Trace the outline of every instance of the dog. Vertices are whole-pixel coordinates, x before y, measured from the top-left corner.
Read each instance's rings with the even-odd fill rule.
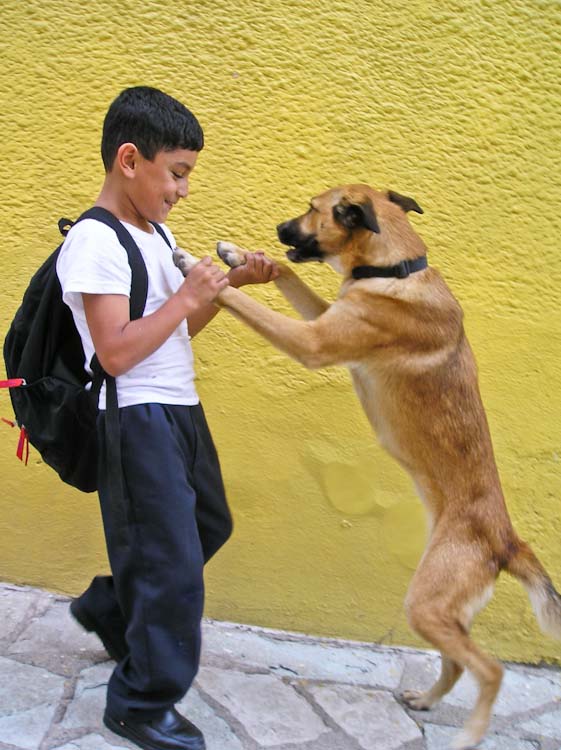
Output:
[[[409,587],[404,606],[411,628],[441,652],[441,675],[426,693],[407,689],[401,699],[414,710],[430,710],[453,686],[465,669],[474,674],[479,690],[476,704],[452,747],[463,750],[477,745],[485,734],[504,671],[500,663],[480,649],[468,635],[475,615],[490,601],[498,574],[505,569],[525,586],[542,631],[561,639],[561,597],[529,545],[518,537],[509,518],[495,462],[490,433],[479,390],[476,363],[464,331],[462,309],[438,271],[427,264],[425,245],[408,220],[408,212],[424,213],[415,200],[392,191],[377,191],[366,185],[349,185],[333,188],[312,199],[305,214],[277,226],[279,241],[290,248],[286,254],[293,263],[317,261],[327,263],[344,278],[337,300],[330,304],[319,297],[285,264],[280,264],[280,275],[275,284],[304,320],[295,320],[267,308],[235,288],[225,288],[216,302],[282,351],[310,369],[336,365],[348,366],[360,402],[381,444],[411,476],[428,515],[430,539]],[[218,254],[231,268],[246,261],[244,251],[230,243],[218,243]],[[177,250],[175,260],[185,274],[195,260]]]

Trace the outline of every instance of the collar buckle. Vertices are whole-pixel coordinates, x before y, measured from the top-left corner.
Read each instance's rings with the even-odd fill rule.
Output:
[[[406,260],[402,260],[394,267],[395,271],[395,277],[401,279],[407,278],[410,274],[409,262]]]

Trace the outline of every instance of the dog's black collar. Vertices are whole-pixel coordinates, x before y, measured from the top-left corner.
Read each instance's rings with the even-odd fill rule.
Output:
[[[363,266],[358,266],[352,269],[352,277],[356,280],[365,278],[378,277],[388,278],[393,277],[401,279],[406,278],[412,273],[425,269],[428,265],[427,256],[422,256],[412,260],[402,260],[398,265],[384,267],[367,265]]]

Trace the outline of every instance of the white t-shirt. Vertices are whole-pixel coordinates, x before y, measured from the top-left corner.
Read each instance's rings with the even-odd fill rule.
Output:
[[[64,301],[70,308],[85,351],[85,370],[91,373],[89,366],[94,353],[94,348],[85,317],[82,294],[120,294],[130,297],[131,272],[125,248],[120,244],[114,231],[103,223],[93,219],[85,219],[71,228],[65,240],[57,260],[57,274],[61,284]],[[186,320],[181,322],[172,335],[153,354],[116,379],[119,407],[145,403],[196,405],[199,401],[194,382],[195,377],[191,345]],[[179,287],[183,281],[183,275],[173,263],[171,249],[155,229],[150,233],[122,221],[139,247],[148,272],[148,291],[144,315],[148,315],[160,308]],[[101,387],[99,409],[105,409],[105,387]],[[163,227],[173,247],[175,242],[169,229]]]

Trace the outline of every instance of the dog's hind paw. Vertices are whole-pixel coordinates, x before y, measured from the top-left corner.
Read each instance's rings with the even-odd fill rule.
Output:
[[[432,702],[428,700],[428,693],[414,690],[407,690],[400,694],[402,701],[409,707],[415,710],[422,711],[428,710],[433,706]]]
[[[464,729],[452,740],[450,746],[451,750],[474,750],[478,747],[480,742],[481,742],[482,736],[469,732]]]
[[[223,241],[219,241],[216,246],[217,254],[223,262],[231,268],[235,268],[246,263],[246,251],[232,243]]]

